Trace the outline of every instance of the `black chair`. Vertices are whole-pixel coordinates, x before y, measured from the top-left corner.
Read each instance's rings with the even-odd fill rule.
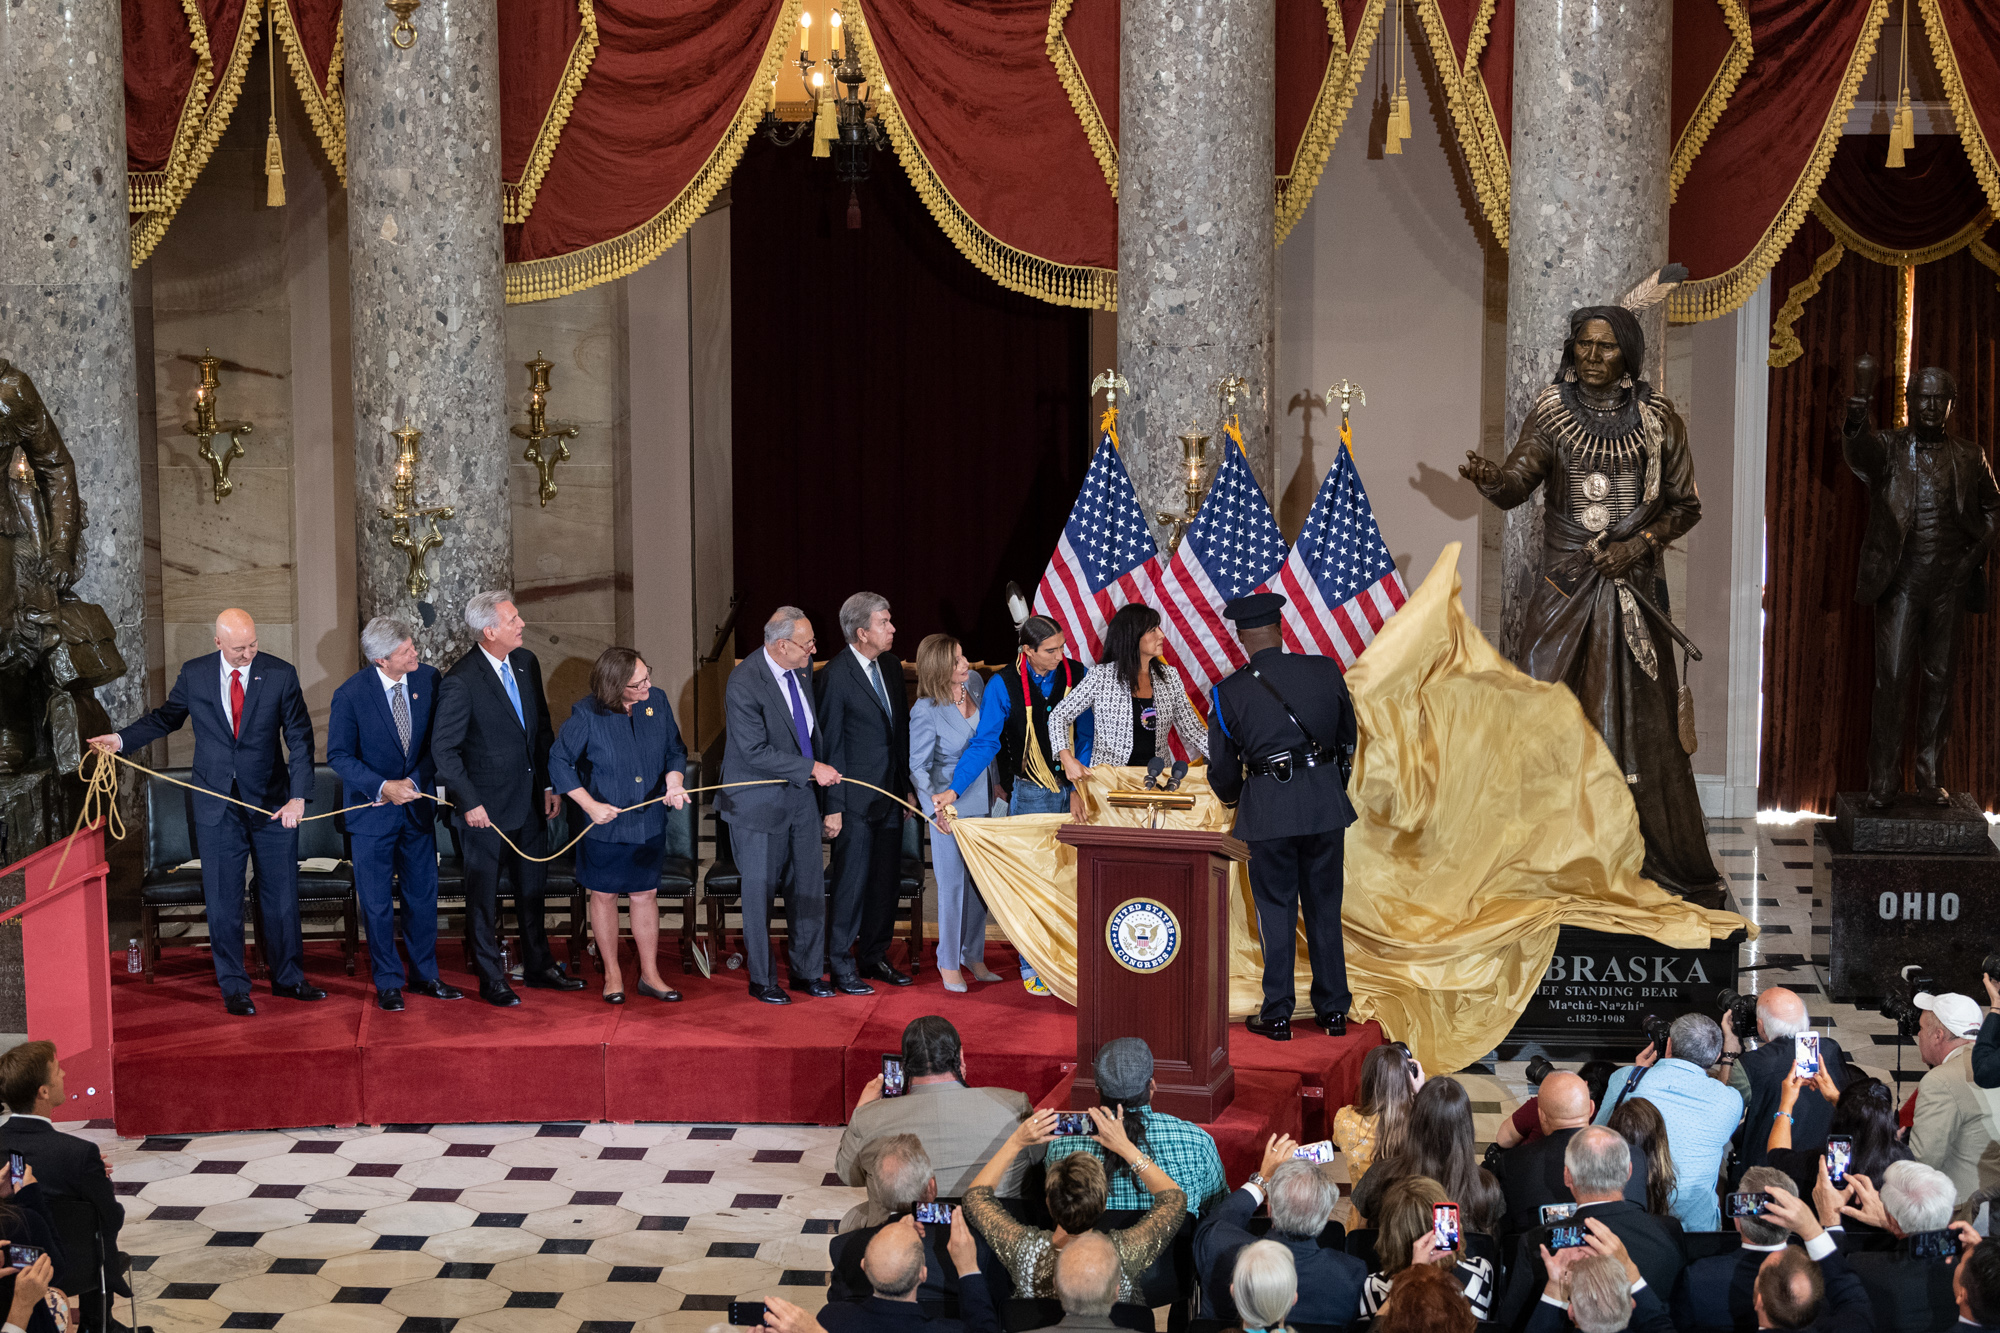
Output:
[[[1682,1234],[1687,1262],[1691,1264],[1700,1259],[1731,1253],[1741,1249],[1741,1235],[1733,1229],[1725,1231],[1687,1231]]]
[[[146,827],[143,854],[140,923],[140,939],[144,976],[148,983],[154,982],[160,945],[160,927],[163,910],[171,920],[206,923],[206,908],[200,868],[183,870],[178,868],[197,857],[193,838],[192,792],[167,780],[193,781],[192,768],[170,768],[145,778],[143,794]]]
[[[719,969],[727,955],[728,918],[732,910],[740,913],[742,897],[742,877],[733,857],[729,826],[710,805],[705,812],[713,830],[715,857],[703,875],[701,893],[711,966]],[[782,951],[782,941],[788,939],[787,895],[781,885],[770,907],[768,929],[775,962]]]
[[[1378,1232],[1375,1228],[1349,1231],[1345,1238],[1345,1253],[1361,1260],[1370,1272],[1378,1271],[1381,1267],[1376,1248]]]
[[[928,860],[928,841],[924,836],[925,821],[907,817],[902,822],[902,835],[898,909],[907,914],[907,961],[910,974],[918,973],[923,955],[924,933],[923,911]]]
[[[466,971],[472,971],[472,943],[471,918],[466,901],[465,874],[460,835],[451,818],[449,807],[436,805],[434,834],[438,863],[438,909],[442,921],[448,921],[451,911],[459,914],[463,965]],[[444,939],[445,931],[440,927],[439,937]]]
[[[575,874],[575,851],[572,847],[547,864],[543,905],[544,917],[551,901],[561,899],[569,914],[567,956],[569,973],[581,975],[588,936],[588,916],[584,900],[588,891],[577,882]],[[556,851],[589,826],[589,820],[569,798],[563,797],[556,818],[547,821],[545,856]]]
[[[132,1295],[124,1255],[116,1249],[116,1237],[106,1237],[98,1230],[96,1209],[88,1200],[44,1192],[44,1197],[63,1251],[64,1264],[56,1274],[57,1284],[74,1300],[79,1308],[81,1333],[102,1333],[110,1327],[112,1306],[116,1295]]]
[[[343,819],[338,817],[303,820],[298,829],[298,859],[330,859],[337,863],[331,870],[298,869],[296,890],[302,942],[337,940],[341,942],[345,971],[350,977],[356,972],[359,943],[359,917],[350,852]],[[342,808],[345,788],[336,771],[324,764],[314,766],[314,791],[307,803],[306,816],[323,815]],[[269,969],[261,930],[256,930],[255,974],[266,975]],[[257,875],[251,875],[252,911],[246,920],[257,923],[262,920],[257,899]],[[333,929],[315,929],[327,922],[336,923]]]

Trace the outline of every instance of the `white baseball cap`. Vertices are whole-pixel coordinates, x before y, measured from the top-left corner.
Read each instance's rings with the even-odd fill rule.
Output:
[[[1941,1025],[1955,1036],[1961,1038],[1976,1038],[1983,1021],[1982,1011],[1975,1001],[1965,995],[1953,993],[1934,995],[1921,993],[1914,996],[1914,1003],[1917,1008],[1934,1012]]]

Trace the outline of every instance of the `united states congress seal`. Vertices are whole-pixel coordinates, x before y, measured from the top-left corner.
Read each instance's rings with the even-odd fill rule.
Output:
[[[1110,914],[1106,934],[1109,951],[1118,964],[1134,972],[1153,973],[1165,968],[1176,957],[1181,941],[1181,930],[1177,919],[1165,905],[1152,899],[1132,898],[1118,905]]]

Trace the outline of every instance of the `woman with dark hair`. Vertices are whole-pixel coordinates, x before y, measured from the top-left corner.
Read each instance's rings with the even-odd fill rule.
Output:
[[[1646,1164],[1646,1211],[1659,1216],[1672,1216],[1674,1195],[1678,1184],[1664,1120],[1655,1104],[1643,1097],[1629,1098],[1614,1110],[1606,1123],[1624,1138],[1635,1158],[1643,1156]]]
[[[1394,1157],[1404,1144],[1409,1105],[1424,1082],[1420,1068],[1403,1042],[1394,1042],[1372,1048],[1364,1058],[1357,1102],[1337,1111],[1330,1137],[1342,1153],[1348,1169],[1350,1186],[1358,1186],[1375,1160]]]
[[[1514,509],[1545,489],[1543,571],[1524,608],[1517,664],[1537,680],[1568,684],[1624,774],[1636,806],[1646,852],[1642,874],[1669,891],[1721,907],[1723,888],[1709,849],[1682,726],[1662,552],[1701,519],[1685,425],[1674,406],[1642,378],[1646,342],[1637,317],[1620,306],[1588,306],[1573,311],[1556,378],[1536,399],[1504,464],[1470,453],[1459,471],[1499,508]]]
[[[1177,731],[1190,756],[1206,756],[1207,726],[1189,700],[1177,670],[1158,660],[1165,641],[1159,612],[1136,602],[1118,609],[1106,629],[1102,659],[1052,712],[1052,728],[1057,734],[1057,756],[1070,783],[1079,783],[1087,765],[1062,744],[1068,726],[1088,710],[1095,717],[1095,763],[1119,766],[1146,766],[1156,755],[1165,756],[1168,732]]]
[[[625,1003],[619,956],[619,894],[629,894],[631,927],[641,975],[637,990],[660,1001],[679,1001],[682,995],[666,986],[657,969],[658,883],[665,852],[666,818],[661,803],[680,809],[687,803],[683,773],[688,757],[671,707],[663,691],[653,686],[648,665],[634,649],[610,646],[599,655],[592,670],[591,693],[576,702],[550,753],[550,782],[580,808],[594,825],[576,849],[575,871],[578,882],[590,892],[588,915],[605,975],[604,998],[609,1004]]]
[[[1459,1203],[1465,1227],[1495,1235],[1505,1213],[1504,1196],[1494,1176],[1480,1165],[1474,1142],[1474,1129],[1469,1097],[1461,1084],[1447,1076],[1428,1080],[1411,1101],[1404,1145],[1391,1157],[1378,1157],[1363,1181],[1353,1191],[1351,1203],[1362,1218],[1372,1222],[1379,1218],[1382,1199],[1390,1186],[1408,1177],[1427,1177],[1441,1183],[1449,1200]]]
[[[939,823],[949,829],[952,808],[962,792],[969,798],[990,777],[1007,801],[1009,815],[1069,814],[1080,823],[1085,818],[1082,803],[1057,764],[1051,712],[1086,675],[1085,667],[1066,656],[1066,640],[1061,627],[1047,617],[1032,614],[1018,628],[1019,651],[1014,661],[987,679],[976,732],[960,753],[946,786],[931,795]],[[1062,733],[1062,744],[1089,758],[1093,748],[1093,724],[1087,716]],[[1042,997],[1052,994],[1023,955],[1020,969],[1025,990]],[[975,979],[987,980],[975,966]]]
[[[1810,1083],[1833,1107],[1827,1136],[1846,1136],[1853,1142],[1848,1174],[1866,1175],[1871,1182],[1880,1182],[1886,1169],[1896,1161],[1913,1160],[1913,1155],[1898,1139],[1898,1108],[1889,1087],[1871,1076],[1851,1078],[1845,1089],[1838,1088],[1824,1065],[1813,1080],[1801,1080],[1795,1071],[1784,1080],[1767,1143],[1767,1164],[1787,1173],[1799,1186],[1800,1198],[1810,1198],[1826,1147],[1824,1142],[1792,1147],[1793,1110],[1802,1091]],[[1864,1222],[1858,1227],[1850,1220],[1849,1229],[1869,1229]]]
[[[1045,1202],[1056,1227],[1050,1231],[1020,1223],[999,1204],[995,1190],[1022,1149],[1052,1141],[1057,1111],[1045,1108],[1022,1120],[966,1190],[962,1204],[969,1224],[981,1235],[1010,1272],[1016,1297],[1054,1298],[1055,1258],[1074,1238],[1091,1230],[1105,1211],[1109,1185],[1102,1162],[1090,1153],[1077,1153],[1047,1164]],[[1119,1117],[1104,1107],[1087,1110],[1095,1129],[1094,1142],[1133,1170],[1154,1201],[1149,1212],[1131,1227],[1106,1233],[1118,1251],[1121,1270],[1118,1301],[1136,1302],[1139,1279],[1177,1235],[1188,1210],[1185,1192],[1128,1139]]]

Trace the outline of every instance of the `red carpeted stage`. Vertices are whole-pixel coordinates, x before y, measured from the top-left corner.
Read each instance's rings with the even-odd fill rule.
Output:
[[[169,949],[162,955],[156,984],[118,970],[113,991],[116,1127],[125,1136],[337,1124],[570,1121],[840,1124],[911,1018],[932,1012],[950,1017],[962,1036],[972,1082],[1018,1088],[1037,1101],[1067,1091],[1075,1056],[1075,1011],[1053,998],[1028,995],[1014,977],[1015,958],[1004,945],[991,946],[990,962],[1010,979],[948,994],[929,960],[913,987],[878,986],[873,998],[807,999],[779,1008],[749,1001],[742,972],[682,975],[670,941],[662,941],[663,972],[687,999],[668,1005],[638,996],[628,950],[626,1005],[605,1005],[594,971],[586,991],[567,993],[523,989],[521,1006],[502,1011],[477,1000],[470,977],[447,969],[443,979],[469,992],[456,1003],[409,996],[402,1014],[377,1010],[364,954],[357,977],[345,976],[336,945],[308,946],[307,974],[330,995],[316,1004],[275,998],[259,983],[254,1019],[226,1016],[205,952]],[[1333,1110],[1354,1099],[1364,1053],[1382,1040],[1375,1024],[1356,1024],[1345,1038],[1329,1038],[1308,1027],[1291,1043],[1270,1043],[1232,1027],[1231,1053],[1238,1077],[1236,1102],[1213,1128],[1228,1158],[1248,1162],[1271,1129],[1322,1137]]]

